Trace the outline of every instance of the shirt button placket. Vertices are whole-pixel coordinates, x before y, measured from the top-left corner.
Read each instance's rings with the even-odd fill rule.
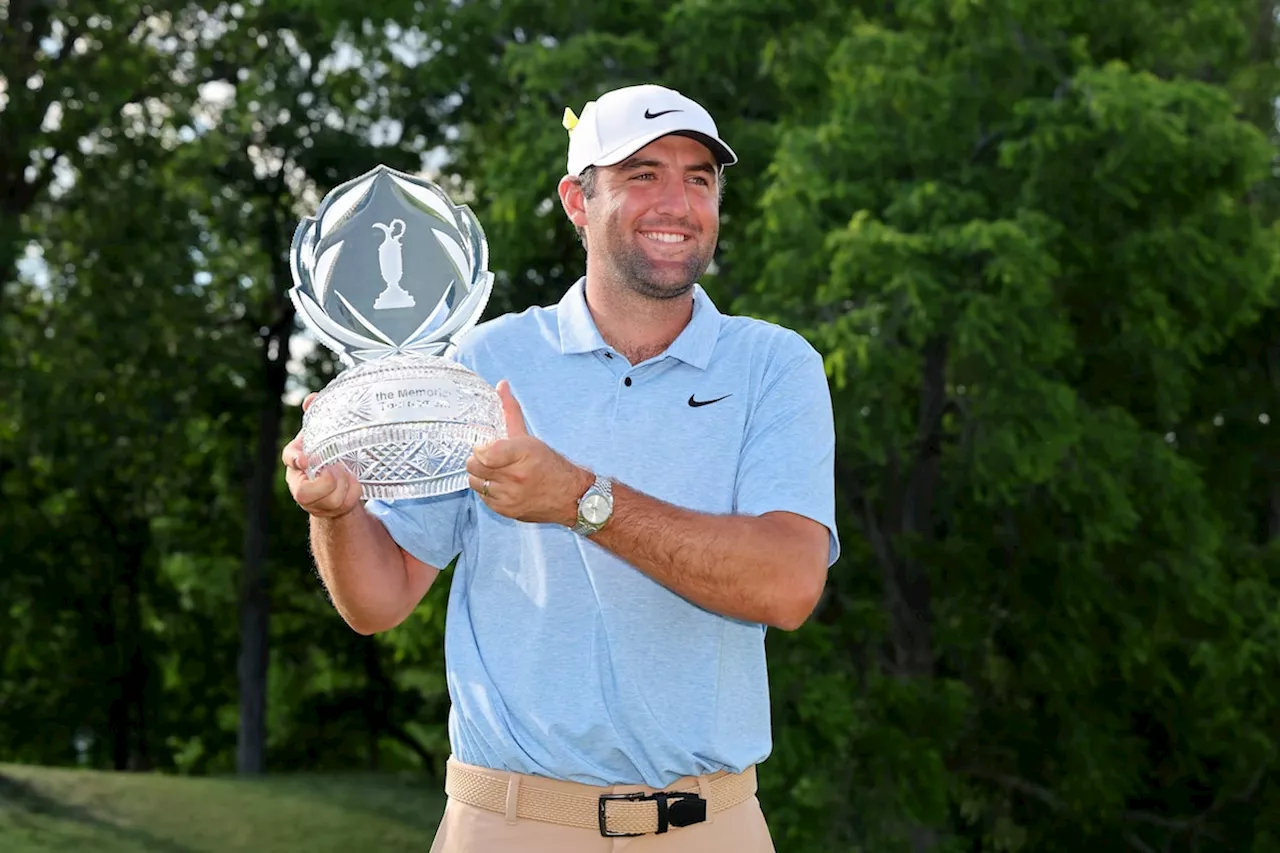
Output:
[[[633,378],[628,375],[622,375],[620,383],[614,386],[615,390],[614,417],[613,430],[625,429],[627,421],[627,414],[630,402],[627,398],[633,393],[628,390],[633,384]],[[632,366],[628,365],[626,369],[630,370]]]

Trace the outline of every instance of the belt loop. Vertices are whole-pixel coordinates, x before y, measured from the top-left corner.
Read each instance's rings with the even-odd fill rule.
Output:
[[[705,774],[698,777],[699,794],[706,802],[706,815],[705,824],[709,825],[713,824],[715,819],[711,796],[710,781],[709,777]]]
[[[518,801],[518,795],[520,783],[520,776],[514,773],[510,773],[507,789],[505,820],[508,825],[514,825],[517,823]]]

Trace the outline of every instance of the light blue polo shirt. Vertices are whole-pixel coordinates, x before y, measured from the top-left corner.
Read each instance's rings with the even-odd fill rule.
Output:
[[[498,515],[469,490],[440,498],[366,504],[407,553],[440,568],[458,556],[446,616],[446,666],[451,705],[449,729],[453,755],[469,764],[597,785],[637,784],[664,787],[680,777],[727,769],[736,773],[767,758],[772,748],[764,626],[719,616],[687,601],[596,544],[559,525],[516,522]],[[669,503],[704,513],[757,515],[780,509],[815,519],[830,529],[830,562],[840,551],[834,520],[834,431],[829,391],[820,356],[800,335],[769,323],[720,313],[700,286],[695,286],[692,320],[665,353],[634,366],[603,341],[589,313],[580,279],[556,306],[535,308],[480,324],[461,341],[456,359],[491,384],[508,379],[531,433],[571,460]]]

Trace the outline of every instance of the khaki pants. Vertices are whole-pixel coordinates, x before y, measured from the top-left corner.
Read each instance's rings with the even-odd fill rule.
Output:
[[[596,829],[587,829],[516,816],[517,802],[508,802],[510,816],[449,798],[430,853],[622,853],[769,853],[774,853],[773,843],[757,798],[753,797],[720,812],[708,813],[706,822],[671,828],[665,833],[607,839]],[[601,788],[489,770],[462,765],[469,770],[504,780],[516,779],[515,798],[521,789],[531,785],[541,789],[594,796],[601,794],[638,792],[653,793],[655,789],[638,786],[620,786]],[[702,788],[710,777],[692,777],[679,781],[669,789]]]

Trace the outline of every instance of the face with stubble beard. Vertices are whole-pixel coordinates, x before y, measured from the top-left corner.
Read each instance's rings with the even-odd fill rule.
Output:
[[[672,135],[656,140],[619,165],[599,168],[593,197],[586,201],[588,259],[603,266],[607,277],[648,299],[672,299],[687,294],[711,263],[718,236],[719,191],[716,165],[707,147],[692,138]]]

